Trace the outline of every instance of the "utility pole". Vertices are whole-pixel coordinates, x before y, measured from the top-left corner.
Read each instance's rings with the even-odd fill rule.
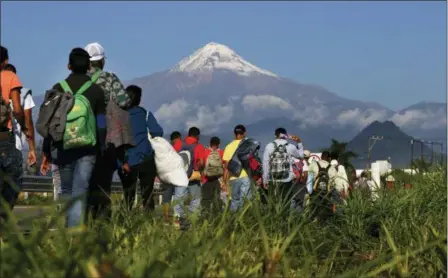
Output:
[[[375,144],[378,140],[383,140],[384,137],[382,136],[373,135],[369,137],[368,144],[368,155],[367,168],[369,167],[371,160],[371,151],[373,148]]]

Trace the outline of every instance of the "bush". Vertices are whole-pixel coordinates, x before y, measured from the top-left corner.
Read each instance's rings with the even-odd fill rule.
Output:
[[[136,210],[129,212],[117,211],[109,224],[96,223],[90,228],[63,229],[58,217],[37,222],[29,237],[25,238],[19,234],[13,218],[5,228],[1,250],[0,277],[106,277],[106,273],[115,273],[119,277],[148,277],[324,277],[332,276],[343,277],[397,277],[446,277],[447,199],[446,172],[439,171],[430,175],[413,176],[413,188],[407,190],[400,188],[381,192],[381,198],[374,203],[356,192],[349,199],[343,215],[322,223],[310,220],[307,213],[300,216],[291,215],[282,204],[274,203],[262,208],[256,199],[235,215],[225,212],[219,215],[207,215],[193,221],[189,231],[182,232],[171,226],[166,226],[157,215],[148,215]],[[62,232],[48,232],[51,225],[59,225]]]

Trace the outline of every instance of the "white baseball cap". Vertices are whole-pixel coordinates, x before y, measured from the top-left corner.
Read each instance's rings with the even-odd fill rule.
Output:
[[[91,43],[86,46],[85,49],[88,53],[90,57],[90,61],[96,61],[101,60],[105,58],[105,54],[104,49],[99,43],[95,42],[93,43]]]

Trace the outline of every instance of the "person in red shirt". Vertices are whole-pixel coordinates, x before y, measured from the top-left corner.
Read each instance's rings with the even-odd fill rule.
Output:
[[[183,208],[183,204],[186,196],[189,194],[191,195],[191,200],[189,208],[190,212],[194,213],[199,211],[202,197],[201,190],[201,184],[200,175],[201,174],[197,175],[199,171],[201,171],[204,164],[203,160],[205,149],[203,145],[199,143],[200,134],[200,130],[196,127],[191,127],[188,132],[188,136],[185,140],[183,144],[182,148],[188,149],[192,148],[193,162],[193,174],[190,178],[189,186],[185,187],[175,186],[174,192],[174,196],[173,200],[176,204],[174,207],[175,214],[178,219],[178,223],[181,229],[188,229],[189,223],[185,218],[185,216]],[[193,176],[199,176],[199,179],[194,179]]]
[[[221,178],[224,171],[223,159],[223,150],[220,149],[220,139],[217,137],[211,137],[209,147],[205,149],[202,159],[204,163],[204,171],[202,175],[201,181],[202,185],[202,197],[203,207],[207,208],[207,210],[211,210],[216,208],[219,209],[220,207],[219,200],[220,202],[220,194],[221,184],[219,179]],[[208,161],[209,155],[216,151],[219,155],[219,160],[221,164],[221,169],[211,169],[210,171],[215,172],[214,176],[210,177],[207,176],[207,164],[211,165],[212,161]],[[216,157],[211,158],[215,160],[218,159],[217,155]]]
[[[176,152],[180,152],[182,148],[182,137],[180,132],[178,131],[174,131],[171,135],[170,139],[174,149],[175,149]]]

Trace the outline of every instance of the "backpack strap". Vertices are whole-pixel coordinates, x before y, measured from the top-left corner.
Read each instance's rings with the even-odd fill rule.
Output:
[[[90,80],[88,81],[81,86],[76,93],[76,94],[81,95],[86,91],[92,86],[92,82]]]
[[[91,81],[94,83],[98,80],[102,72],[103,71],[99,70],[95,72],[91,77]]]
[[[62,87],[63,91],[68,93],[73,94],[71,89],[67,82],[65,81],[67,80],[62,80],[64,81],[59,82],[60,86]]]

